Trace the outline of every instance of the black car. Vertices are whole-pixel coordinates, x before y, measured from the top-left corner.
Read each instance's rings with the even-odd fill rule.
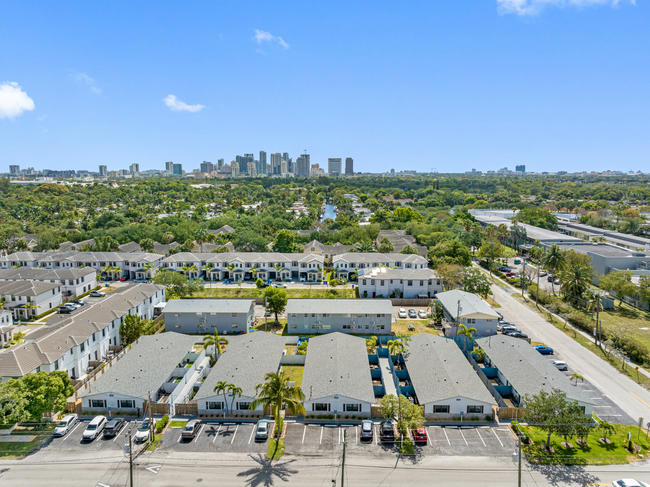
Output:
[[[105,437],[115,437],[121,430],[125,424],[125,420],[121,418],[113,418],[106,425],[103,433]]]
[[[380,424],[380,438],[382,442],[395,442],[395,433],[393,423],[390,421],[385,421]]]
[[[508,336],[516,338],[527,338],[529,337],[525,334],[517,331],[512,331],[505,334]]]
[[[549,282],[553,282],[554,278],[555,277],[551,274],[549,274],[547,278],[548,283]]]

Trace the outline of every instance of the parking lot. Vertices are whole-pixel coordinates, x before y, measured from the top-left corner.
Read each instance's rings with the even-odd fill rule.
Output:
[[[427,321],[430,319],[429,315],[430,309],[426,306],[393,306],[393,320],[418,320]],[[415,319],[408,316],[408,311],[412,309],[415,310],[418,315]],[[403,308],[407,313],[407,317],[399,317],[399,310]],[[424,310],[427,314],[427,318],[419,318],[419,310]]]
[[[131,430],[134,435],[140,423],[132,422],[127,422],[115,437],[109,438],[105,438],[102,433],[94,441],[86,441],[82,440],[83,433],[90,420],[81,422],[77,423],[69,433],[63,437],[52,437],[44,447],[45,450],[70,451],[79,451],[88,452],[90,451],[123,450],[124,445],[128,443],[127,433]],[[143,445],[134,445],[134,452],[137,452]]]
[[[299,455],[325,455],[343,448],[344,436],[347,441],[348,451],[362,454],[366,453],[374,455],[383,454],[395,455],[398,451],[397,444],[385,444],[379,441],[379,423],[375,423],[375,429],[372,441],[360,441],[360,425],[323,425],[296,423],[288,423],[284,441],[287,453]],[[428,442],[416,445],[416,453],[424,455],[497,456],[510,456],[515,449],[515,439],[507,426],[491,427],[476,427],[472,426],[450,427],[431,426],[426,428],[428,435]],[[171,428],[167,430],[158,448],[170,451],[202,452],[209,451],[221,452],[262,453],[267,451],[267,441],[256,441],[254,437],[254,424],[232,424],[203,424],[197,436],[191,440],[182,440],[180,428]]]

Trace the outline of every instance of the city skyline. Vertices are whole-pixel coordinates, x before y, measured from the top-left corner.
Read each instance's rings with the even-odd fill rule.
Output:
[[[644,95],[649,63],[645,27],[650,16],[648,5],[629,1],[585,0],[580,1],[498,0],[478,3],[431,4],[417,1],[406,11],[387,5],[375,5],[369,22],[364,6],[343,4],[314,5],[286,4],[282,8],[250,2],[247,7],[198,3],[181,7],[168,2],[154,11],[144,4],[129,6],[129,16],[117,15],[118,8],[84,5],[66,9],[53,6],[38,10],[16,3],[6,6],[2,18],[3,75],[0,81],[0,167],[93,169],[100,165],[139,166],[144,172],[170,159],[189,167],[224,157],[228,162],[254,141],[259,148],[294,147],[294,159],[307,148],[312,161],[324,166],[331,156],[353,157],[356,172],[379,172],[405,168],[425,172],[451,167],[459,172],[525,165],[538,171],[643,170],[647,162],[650,100]],[[269,76],[275,70],[284,76]]]

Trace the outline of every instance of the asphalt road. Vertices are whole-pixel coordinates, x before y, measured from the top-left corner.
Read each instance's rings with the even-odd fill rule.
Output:
[[[583,347],[577,342],[556,328],[537,313],[511,296],[511,290],[494,284],[492,290],[494,294],[493,298],[502,306],[497,310],[502,313],[506,321],[512,322],[534,341],[542,342],[561,353],[563,359],[577,372],[615,403],[636,422],[641,416],[645,423],[650,422],[650,393],[631,379],[619,372],[602,359]]]
[[[261,455],[198,453],[174,454],[173,458],[164,453],[148,453],[138,458],[134,467],[134,485],[138,487],[170,487],[204,485],[266,487],[290,485],[310,487],[341,485],[340,451],[331,455],[316,457],[299,457],[288,454],[278,461],[270,462]],[[357,455],[352,453],[346,456],[345,485],[364,486],[401,486],[405,485],[454,487],[462,485],[493,487],[517,484],[517,467],[510,458],[469,457],[445,457],[399,458],[392,456]],[[40,461],[38,454],[20,461],[0,461],[0,485],[20,485],[24,487],[59,486],[123,487],[129,485],[128,464],[122,455],[114,455],[104,457],[63,457],[57,461]],[[650,464],[645,462],[632,465],[597,467],[523,467],[522,486],[558,486],[611,485],[612,480],[631,477],[647,481],[650,476]]]

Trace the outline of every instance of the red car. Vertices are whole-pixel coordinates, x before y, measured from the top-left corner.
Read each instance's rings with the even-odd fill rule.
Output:
[[[426,429],[423,427],[417,429],[412,431],[413,438],[415,443],[427,442],[427,436]]]
[[[513,272],[509,272],[505,274],[507,277],[512,278],[516,277],[516,273],[515,275]]]

